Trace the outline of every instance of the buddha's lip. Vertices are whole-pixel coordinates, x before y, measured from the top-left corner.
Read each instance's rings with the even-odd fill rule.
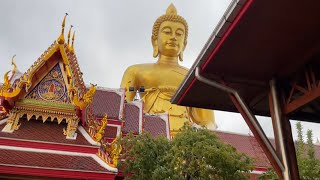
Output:
[[[179,44],[173,43],[167,43],[167,45],[174,47],[175,47]]]

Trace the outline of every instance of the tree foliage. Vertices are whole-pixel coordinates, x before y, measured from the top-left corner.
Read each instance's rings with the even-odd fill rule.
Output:
[[[295,144],[296,144],[296,153],[300,178],[303,179],[309,180],[310,179],[320,179],[320,160],[316,158],[315,152],[315,148],[312,140],[313,138],[312,130],[308,130],[307,133],[307,139],[305,144],[303,136],[302,126],[300,122],[299,121],[296,125],[297,135],[298,133],[298,138]],[[266,179],[271,179],[275,180],[279,179],[277,175],[273,169],[269,169],[268,172],[265,173],[259,178],[263,180]]]
[[[164,137],[152,138],[150,134],[144,133],[140,135],[134,136],[131,134],[123,139],[123,146],[126,150],[123,154],[124,161],[120,165],[120,169],[124,169],[126,179],[137,179],[141,180],[160,179],[172,179],[176,180],[185,179],[246,179],[248,178],[246,174],[253,168],[252,161],[248,156],[237,152],[235,148],[229,145],[222,143],[217,136],[208,130],[204,129],[198,129],[185,125],[177,135],[170,141]]]

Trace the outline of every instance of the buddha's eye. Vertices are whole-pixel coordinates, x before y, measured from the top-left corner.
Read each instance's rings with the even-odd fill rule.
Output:
[[[168,35],[172,34],[171,33],[171,31],[169,30],[165,30],[162,32]]]
[[[176,33],[177,36],[181,36],[185,33],[181,30],[177,30]]]
[[[172,33],[171,28],[166,27],[162,29],[162,32],[167,35],[170,35]]]

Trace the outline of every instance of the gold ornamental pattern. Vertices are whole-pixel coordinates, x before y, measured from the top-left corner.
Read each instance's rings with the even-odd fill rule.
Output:
[[[43,101],[57,102],[70,103],[70,100],[67,94],[67,89],[65,85],[63,77],[59,64],[56,64],[52,69],[41,81],[26,97],[28,99],[45,100]]]

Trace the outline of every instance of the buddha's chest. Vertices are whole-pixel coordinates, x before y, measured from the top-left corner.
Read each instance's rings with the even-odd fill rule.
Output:
[[[140,86],[144,86],[147,88],[157,87],[162,86],[171,86],[178,87],[184,79],[186,72],[185,70],[178,68],[168,68],[155,67],[151,68],[147,68],[142,70],[138,73],[138,81],[140,85]]]

